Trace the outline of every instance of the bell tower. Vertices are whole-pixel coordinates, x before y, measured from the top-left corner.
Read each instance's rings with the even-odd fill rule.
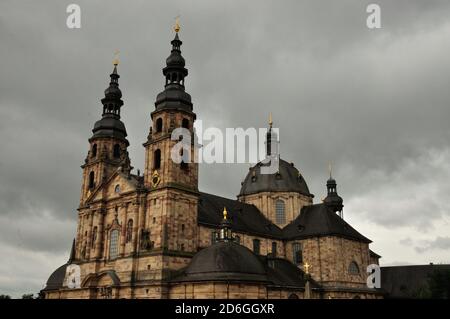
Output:
[[[144,144],[145,154],[144,184],[149,191],[148,200],[149,229],[154,248],[162,251],[164,256],[188,257],[197,251],[198,226],[197,221],[198,197],[198,165],[195,160],[194,133],[195,135],[193,124],[196,118],[190,96],[185,90],[185,81],[188,71],[185,67],[185,61],[181,54],[181,48],[182,42],[179,38],[179,28],[178,21],[175,27],[175,38],[171,41],[172,49],[170,54],[166,61],[166,66],[162,69],[165,80],[164,90],[156,96],[155,109],[151,114],[151,125],[147,140]],[[177,258],[177,263],[173,265],[169,258],[165,263],[172,269],[182,267],[188,259],[181,262]],[[188,134],[183,137],[173,134],[181,129]],[[186,160],[182,161],[174,160],[174,153],[181,156]],[[181,139],[189,147],[182,149],[176,147],[181,144]]]
[[[120,119],[121,106],[123,106],[122,95],[118,81],[120,77],[117,71],[118,59],[116,58],[113,63],[114,67],[113,71],[110,75],[111,80],[109,86],[105,91],[105,97],[101,100],[103,107],[102,118],[96,122],[92,131],[94,135],[89,139],[90,147],[85,162],[81,167],[83,170],[83,179],[81,192],[80,205],[83,205],[91,194],[120,167],[126,172],[132,170],[127,149],[129,143],[126,138],[127,134],[124,123]]]
[[[327,191],[327,195],[325,199],[323,201],[325,204],[342,218],[343,218],[343,206],[344,208],[342,196],[341,198],[337,192],[337,185],[336,181],[332,176],[332,169],[331,164],[330,162],[329,169],[329,174],[330,176],[326,183]]]

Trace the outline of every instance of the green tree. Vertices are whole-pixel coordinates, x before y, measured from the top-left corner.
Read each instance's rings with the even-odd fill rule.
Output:
[[[428,280],[428,284],[431,296],[431,298],[436,299],[450,299],[450,270],[435,270],[429,276]]]
[[[10,299],[12,298],[8,295],[1,294],[0,297],[0,299]]]
[[[32,293],[30,294],[24,294],[22,295],[22,299],[34,299],[34,294]]]

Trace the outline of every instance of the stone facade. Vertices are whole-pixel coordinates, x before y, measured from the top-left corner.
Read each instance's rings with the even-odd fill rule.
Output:
[[[255,205],[264,215],[268,219],[281,228],[282,228],[291,222],[299,215],[301,208],[307,205],[311,205],[313,202],[311,197],[301,194],[293,192],[262,192],[256,194],[241,196],[237,198],[244,203]],[[276,209],[276,201],[280,200],[284,202],[285,208],[285,221],[279,224],[275,215]]]
[[[379,298],[381,293],[366,288],[365,269],[369,263],[378,263],[378,258],[370,252],[368,242],[329,235],[325,236],[319,235],[297,240],[288,240],[282,237],[241,230],[234,231],[234,241],[260,255],[287,259],[305,271],[310,279],[305,287],[279,286],[247,281],[232,281],[182,282],[175,279],[198,252],[214,244],[219,229],[218,225],[199,223],[198,163],[175,163],[172,159],[172,151],[180,138],[171,139],[175,128],[185,128],[194,136],[193,124],[196,116],[192,111],[189,95],[184,92],[184,78],[187,74],[179,49],[181,42],[176,34],[171,55],[163,72],[166,77],[166,90],[158,95],[155,111],[151,115],[151,125],[145,146],[145,167],[142,175],[133,173],[127,150],[128,145],[125,129],[120,121],[121,93],[118,89],[118,73],[115,65],[110,86],[105,92],[104,113],[93,132],[83,169],[77,231],[72,255],[68,264],[80,266],[80,288],[69,288],[70,273],[53,273],[43,294],[45,298],[267,298],[365,298]],[[255,194],[239,196],[239,201],[256,207],[272,226],[280,231],[299,217],[303,208],[313,204],[312,197],[293,191],[262,191]],[[276,215],[276,201],[283,201],[284,220],[280,223]],[[197,156],[195,147],[191,147],[189,153],[191,159]],[[294,254],[293,249],[294,245],[302,248]],[[302,176],[298,173],[293,182],[297,182]],[[316,286],[310,288],[313,281]]]

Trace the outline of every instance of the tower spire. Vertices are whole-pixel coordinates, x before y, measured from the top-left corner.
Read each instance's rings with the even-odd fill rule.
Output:
[[[181,53],[181,48],[182,42],[179,37],[180,26],[178,20],[177,20],[174,27],[175,35],[174,39],[171,42],[172,48],[170,54],[166,60],[166,67],[163,68],[163,74],[165,77],[165,82],[164,91],[158,94],[155,104],[157,110],[166,109],[182,109],[186,111],[192,112],[193,107],[192,106],[191,97],[185,90],[185,79],[188,75],[188,71],[185,67],[185,60]]]
[[[330,161],[329,166],[329,174],[330,176],[326,183],[327,191],[327,197],[322,201],[335,212],[338,212],[342,219],[343,217],[343,201],[342,197],[339,196],[337,192],[337,185],[336,181],[332,176],[332,166]]]
[[[328,166],[329,172],[329,178],[332,179],[332,163],[330,160],[329,164],[329,168]]]
[[[224,207],[223,212],[223,218],[220,225],[219,241],[229,241],[233,240],[232,230],[232,226],[231,222],[228,218],[228,213],[226,207]]]
[[[266,156],[269,157],[275,156],[279,155],[278,142],[278,137],[277,133],[273,130],[273,123],[272,114],[270,111],[269,116],[269,128],[266,135]]]

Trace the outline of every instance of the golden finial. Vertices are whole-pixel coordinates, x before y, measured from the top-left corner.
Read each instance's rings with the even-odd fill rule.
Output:
[[[271,128],[273,123],[272,118],[272,112],[270,112],[269,115],[269,124]]]
[[[117,66],[119,63],[119,61],[118,56],[120,52],[119,50],[115,50],[114,54],[113,65]]]
[[[309,274],[309,270],[310,266],[308,263],[306,263],[302,266],[304,266],[304,272],[307,274]]]
[[[180,17],[179,14],[176,18],[175,16],[175,23],[174,30],[177,34],[180,30],[179,17]]]
[[[228,215],[226,208],[227,207],[224,207],[223,214],[224,221],[225,220],[227,220],[227,213]]]

